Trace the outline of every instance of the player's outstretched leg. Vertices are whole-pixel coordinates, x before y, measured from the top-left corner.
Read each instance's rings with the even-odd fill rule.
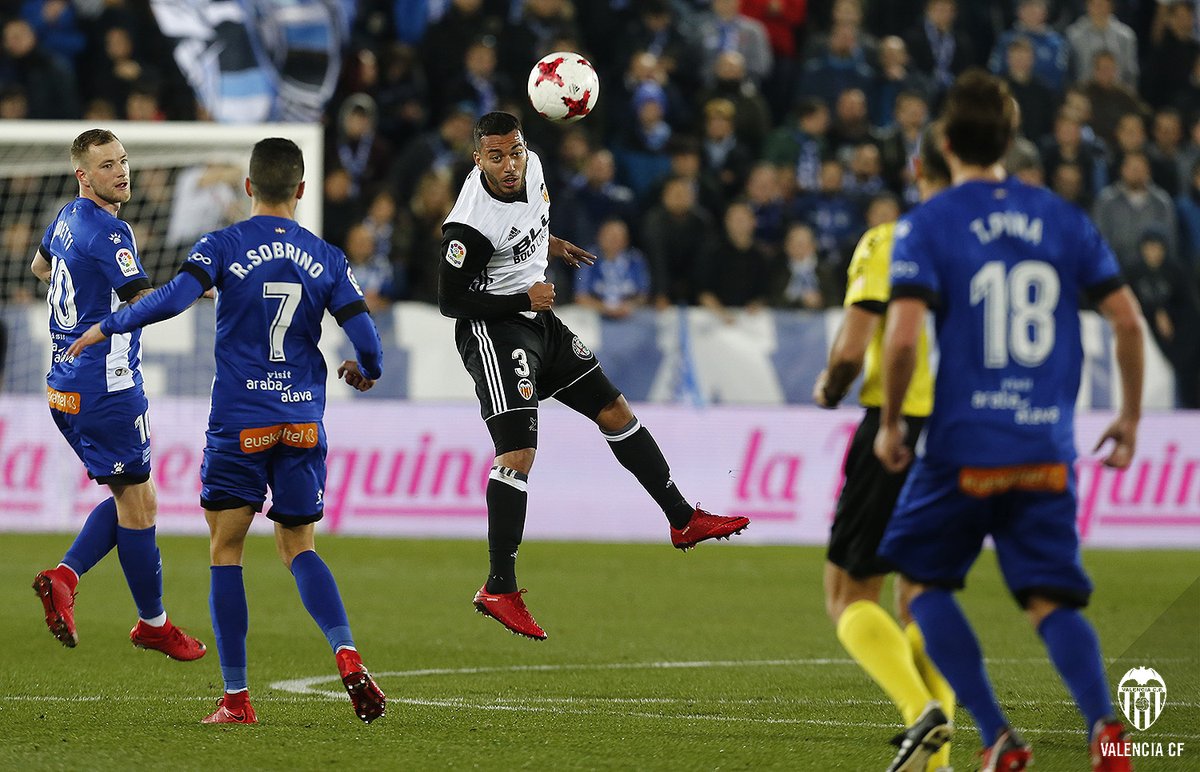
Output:
[[[985,749],[994,749],[997,757],[1004,755],[1009,745],[1018,748],[1025,747],[1008,728],[1008,723],[996,699],[985,669],[980,645],[968,621],[950,591],[931,587],[919,593],[912,600],[910,608],[913,617],[926,635],[926,651],[953,688],[958,700],[970,711],[977,723]],[[1008,736],[1012,742],[1004,744],[1004,736]]]
[[[329,568],[314,550],[308,549],[294,556],[290,564],[303,604],[325,636],[334,652],[340,675],[350,697],[356,717],[368,723],[386,714],[386,697],[370,676],[354,644],[346,611],[335,580]]]
[[[515,458],[507,453],[500,456],[490,473],[486,493],[488,516],[489,573],[486,583],[476,592],[472,602],[478,612],[496,620],[512,632],[536,640],[545,640],[547,635],[530,614],[522,598],[525,590],[518,588],[515,576],[515,562],[523,534],[527,505],[527,491],[528,475],[504,464],[505,461],[530,469],[534,450],[528,449],[511,452],[520,456]]]
[[[217,710],[201,721],[206,724],[255,724],[258,720],[249,699],[246,646],[248,627],[248,610],[243,581],[243,570],[241,565],[211,565],[209,605],[224,687],[224,694],[218,701]]]
[[[670,523],[670,533],[673,546],[686,552],[700,542],[715,538],[727,538],[743,531],[749,524],[749,519],[742,516],[720,516],[690,505],[679,491],[671,477],[670,468],[654,438],[633,414],[623,397],[619,397],[601,411],[596,421],[616,458],[622,466],[629,470],[660,507]]]
[[[73,613],[76,588],[80,577],[107,555],[117,543],[117,510],[114,498],[108,497],[94,508],[61,562],[55,568],[40,572],[35,577],[33,587],[43,604],[46,623],[52,635],[67,647],[76,647],[78,640]]]

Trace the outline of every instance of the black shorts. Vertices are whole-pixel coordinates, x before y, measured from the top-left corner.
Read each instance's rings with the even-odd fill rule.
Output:
[[[846,457],[844,471],[845,481],[838,500],[827,552],[827,559],[857,579],[889,573],[893,569],[888,562],[877,556],[877,550],[907,476],[908,472],[888,473],[874,454],[873,445],[880,423],[880,408],[868,408],[853,437]],[[913,449],[926,419],[905,416],[907,431],[904,444]]]
[[[456,325],[456,342],[465,367],[474,380],[482,414],[494,439],[498,453],[536,446],[536,412],[539,401],[554,397],[591,419],[620,394],[606,379],[592,351],[552,311],[544,311],[531,318],[521,315],[493,321],[459,320]]]

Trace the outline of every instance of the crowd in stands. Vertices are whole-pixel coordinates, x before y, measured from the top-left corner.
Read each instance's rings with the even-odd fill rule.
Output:
[[[986,67],[1007,80],[1021,107],[1021,136],[1007,161],[1012,174],[1047,187],[1090,211],[1125,268],[1155,337],[1179,375],[1181,405],[1200,407],[1200,346],[1192,331],[1200,318],[1200,0],[574,0],[366,0],[359,2],[338,89],[326,112],[325,237],[345,248],[374,309],[400,299],[434,302],[440,226],[471,163],[471,127],[478,115],[499,108],[522,115],[528,140],[543,161],[553,202],[551,231],[601,256],[597,266],[576,272],[554,267],[559,302],[579,302],[617,319],[641,305],[695,304],[728,316],[734,308],[824,308],[842,302],[845,270],[856,242],[867,227],[893,219],[917,201],[911,162],[920,135],[955,77],[969,67]],[[155,29],[146,4],[130,0],[29,0],[5,4],[0,79],[0,118],[204,119]],[[538,118],[527,105],[524,86],[532,62],[554,50],[582,51],[600,72],[602,96],[592,116],[565,127]]]

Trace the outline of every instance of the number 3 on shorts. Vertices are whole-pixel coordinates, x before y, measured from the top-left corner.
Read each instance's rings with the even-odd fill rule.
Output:
[[[514,371],[517,376],[523,378],[528,377],[531,371],[528,365],[527,355],[524,349],[518,348],[512,351],[512,359],[517,361],[517,365],[514,367]]]

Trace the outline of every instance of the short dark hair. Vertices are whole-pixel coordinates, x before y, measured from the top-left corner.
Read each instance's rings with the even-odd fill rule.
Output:
[[[948,184],[952,181],[952,176],[947,162],[941,150],[940,145],[943,133],[940,121],[933,121],[923,130],[920,140],[918,156],[920,164],[920,175],[928,180],[942,182]]]
[[[474,126],[473,135],[474,149],[479,150],[482,138],[489,135],[502,136],[514,131],[521,131],[521,124],[518,118],[510,113],[499,111],[494,111],[481,116]]]
[[[296,190],[304,176],[304,163],[302,151],[292,140],[284,138],[268,138],[257,142],[252,150],[249,167],[249,175],[252,192],[255,198],[264,203],[277,204],[289,202],[295,197]]]
[[[102,146],[118,140],[112,130],[95,128],[87,130],[78,135],[71,144],[70,157],[75,169],[81,168],[83,160],[90,148],[94,146]]]
[[[948,92],[941,120],[950,149],[966,164],[990,167],[1004,157],[1016,131],[1016,103],[1005,81],[979,68],[972,68],[960,75]]]

